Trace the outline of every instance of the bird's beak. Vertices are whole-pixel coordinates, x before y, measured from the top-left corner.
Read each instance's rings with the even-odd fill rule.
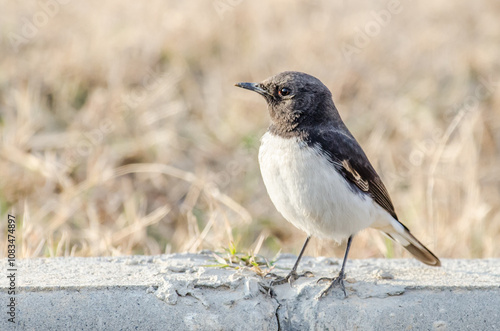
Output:
[[[251,83],[243,82],[241,83],[236,83],[235,86],[253,91],[258,93],[264,96],[268,96],[270,94],[259,85],[261,84],[255,83]]]

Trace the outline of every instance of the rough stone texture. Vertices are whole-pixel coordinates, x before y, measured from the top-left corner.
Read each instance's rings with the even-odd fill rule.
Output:
[[[18,329],[23,330],[88,330],[278,330],[279,325],[282,330],[500,330],[500,259],[468,260],[444,260],[441,268],[427,267],[414,260],[349,260],[347,264],[346,299],[339,288],[333,290],[325,297],[318,300],[317,296],[328,283],[315,283],[319,278],[336,276],[340,261],[326,258],[304,258],[300,269],[314,271],[314,277],[298,279],[292,288],[287,284],[273,287],[277,297],[271,298],[263,292],[259,282],[268,283],[249,269],[238,270],[207,267],[216,262],[211,254],[176,254],[152,257],[65,258],[18,260],[16,307],[16,325],[7,321],[8,280],[5,276],[0,278],[0,301],[4,311],[0,320],[0,330]],[[285,275],[296,257],[283,254],[277,264],[276,272]],[[7,265],[5,258],[0,264],[6,273]]]

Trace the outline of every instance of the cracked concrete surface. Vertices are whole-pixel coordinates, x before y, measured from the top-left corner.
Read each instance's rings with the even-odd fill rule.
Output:
[[[337,276],[340,261],[335,259],[304,257],[299,271],[312,270],[314,277],[298,279],[291,288],[288,283],[273,287],[277,297],[272,298],[262,292],[261,282],[267,282],[248,269],[237,270],[207,267],[215,262],[210,254],[175,254],[149,257],[144,256],[89,258],[61,258],[18,260],[16,304],[16,325],[6,320],[8,278],[0,277],[0,301],[5,311],[0,321],[0,329],[39,330],[47,329],[138,330],[286,330],[500,330],[500,259],[466,260],[444,260],[441,268],[427,267],[414,260],[349,260],[346,268],[347,276],[345,284],[348,297],[344,298],[341,289],[334,289],[324,298],[318,300],[317,296],[328,283],[315,283],[319,278]],[[274,271],[284,276],[295,262],[295,255],[282,255]],[[1,263],[3,270],[8,270],[5,258]]]

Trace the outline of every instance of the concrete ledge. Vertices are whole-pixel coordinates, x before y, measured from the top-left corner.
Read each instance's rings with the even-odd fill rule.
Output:
[[[323,258],[304,258],[300,269],[314,271],[314,278],[300,278],[292,287],[286,284],[275,287],[276,299],[262,293],[259,283],[263,280],[250,270],[236,270],[205,267],[216,262],[209,254],[175,254],[162,256],[146,257],[141,256],[109,258],[67,258],[17,260],[16,323],[8,322],[7,305],[11,297],[8,293],[9,279],[2,275],[0,297],[1,307],[0,330],[18,329],[23,330],[66,329],[81,330],[278,330],[278,326],[285,330],[500,330],[500,259],[470,260],[443,260],[442,268],[429,268],[413,260],[348,260],[346,286],[348,298],[344,298],[340,290],[334,290],[318,301],[315,297],[327,284],[316,284],[317,278],[337,275],[339,268],[338,260]],[[283,255],[277,265],[281,268],[291,268],[296,256]],[[4,258],[1,265],[7,274],[7,262]],[[287,270],[276,269],[278,273],[286,274]]]

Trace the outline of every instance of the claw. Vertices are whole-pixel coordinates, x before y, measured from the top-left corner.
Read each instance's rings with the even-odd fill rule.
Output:
[[[345,274],[341,272],[338,277],[334,278],[323,277],[318,280],[317,283],[321,281],[325,281],[326,280],[331,281],[330,285],[325,289],[321,292],[318,298],[322,298],[322,297],[326,296],[329,291],[329,290],[338,285],[339,285],[343,292],[345,297],[347,297],[347,296],[344,284]]]
[[[276,297],[276,294],[270,285],[267,285],[263,283],[259,283],[261,289],[261,293],[263,293],[271,297],[272,298]]]
[[[330,282],[334,280],[334,278],[325,277],[321,277],[323,278],[318,279],[316,283],[318,284],[319,283],[323,281],[330,281]]]
[[[307,271],[301,274],[297,274],[296,271],[292,270],[287,276],[283,277],[277,276],[276,274],[272,273],[266,275],[267,278],[267,276],[271,276],[276,277],[276,279],[271,281],[270,286],[283,284],[287,282],[292,286],[295,281],[299,278],[304,277],[312,277],[313,273],[309,271]]]
[[[295,271],[291,271],[287,276],[283,277],[278,277],[274,280],[271,281],[270,286],[279,285],[283,284],[287,282],[292,286],[293,283],[298,277],[297,273]]]

